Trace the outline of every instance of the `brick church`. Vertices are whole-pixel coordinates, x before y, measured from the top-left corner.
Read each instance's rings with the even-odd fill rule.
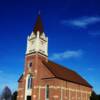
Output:
[[[18,81],[18,93],[17,100],[89,100],[92,90],[92,86],[83,78],[76,72],[63,66],[56,63],[48,59],[48,37],[46,37],[43,28],[42,21],[40,15],[38,15],[37,18],[34,28],[30,36],[28,36],[27,41],[27,48],[25,58],[25,62],[24,71]]]

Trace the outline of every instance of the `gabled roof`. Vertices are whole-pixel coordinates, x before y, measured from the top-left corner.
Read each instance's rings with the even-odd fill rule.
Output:
[[[92,87],[84,78],[83,78],[77,73],[76,72],[64,67],[61,65],[55,63],[51,61],[45,62],[46,61],[41,62],[48,68],[55,77],[63,80],[75,83],[89,87],[93,88]]]
[[[37,18],[33,31],[36,35],[37,31],[41,32],[40,33],[40,35],[44,32],[43,27],[42,21],[40,15],[40,13],[37,17]]]
[[[48,69],[55,77],[56,78],[67,81],[74,83],[75,83],[85,86],[92,88],[92,86],[82,77],[77,73],[74,71],[64,67],[61,65],[60,65],[48,60],[48,62],[44,61],[41,62],[48,68]],[[23,78],[23,74],[22,74],[19,79],[18,82],[20,82]]]

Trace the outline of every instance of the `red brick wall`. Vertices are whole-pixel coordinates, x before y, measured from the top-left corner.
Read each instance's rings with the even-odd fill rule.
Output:
[[[35,55],[30,55],[26,56],[25,61],[25,66],[24,70],[25,70],[24,76],[20,82],[19,83],[18,90],[19,88],[18,95],[18,99],[16,100],[25,100],[25,86],[26,80],[25,80],[28,74],[32,74],[33,76],[33,81],[32,85],[33,83],[32,92],[32,100],[45,100],[45,86],[48,84],[50,88],[49,89],[49,100],[69,100],[70,97],[70,100],[80,100],[77,98],[80,98],[82,100],[88,100],[89,96],[89,92],[93,91],[92,90],[91,88],[87,87],[77,84],[69,82],[64,81],[59,79],[54,78],[54,75],[43,65],[42,60],[43,60],[47,61],[47,57],[43,57],[41,54],[41,56],[37,54]],[[31,68],[29,70],[28,65],[28,64],[31,59],[32,63],[33,63]]]

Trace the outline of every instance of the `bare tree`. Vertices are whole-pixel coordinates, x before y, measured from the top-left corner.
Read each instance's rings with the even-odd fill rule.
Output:
[[[11,95],[11,90],[6,86],[3,90],[2,94],[1,95],[1,100],[11,100],[12,94]]]
[[[1,94],[0,96],[0,100],[1,100]]]

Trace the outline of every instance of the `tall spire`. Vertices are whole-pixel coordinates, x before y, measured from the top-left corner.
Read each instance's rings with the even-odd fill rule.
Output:
[[[40,33],[40,35],[44,32],[43,27],[42,20],[41,19],[40,12],[39,10],[36,22],[34,27],[33,32],[36,34],[38,30]]]
[[[27,41],[27,45],[26,54],[37,53],[44,54],[42,55],[48,56],[48,37],[46,37],[46,36],[43,29],[42,21],[40,16],[40,12],[39,11],[37,18],[34,28],[30,36],[28,36]]]

